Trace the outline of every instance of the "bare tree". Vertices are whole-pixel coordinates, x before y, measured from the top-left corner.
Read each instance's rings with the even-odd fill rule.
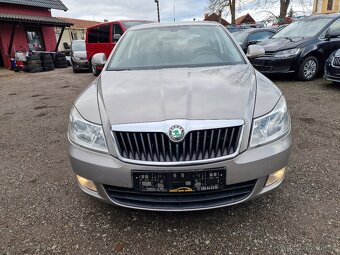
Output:
[[[280,10],[278,18],[284,19],[287,15],[289,6],[293,0],[279,0],[280,6]],[[278,2],[278,0],[254,0],[252,2],[261,8],[266,8],[270,6],[275,6]],[[298,0],[301,2],[306,1],[304,0]]]
[[[235,24],[236,18],[236,0],[208,0],[208,5],[207,9],[214,12],[218,11],[222,11],[226,8],[228,7],[230,12],[231,18],[231,23],[234,24]]]
[[[278,0],[255,0],[251,1],[235,0],[208,0],[208,5],[207,9],[211,11],[216,11],[225,10],[227,7],[229,11],[231,16],[231,23],[235,25],[236,15],[236,5],[240,8],[242,9],[242,6],[246,5],[246,4],[251,2],[258,6],[265,8],[269,6],[272,6],[278,3]],[[307,8],[305,4],[311,2],[311,0],[279,0],[280,6],[280,10],[278,18],[283,19],[287,16],[289,7],[292,2],[299,2],[299,4],[305,8]]]
[[[290,5],[291,0],[280,0],[280,13],[279,18],[284,19],[286,17],[289,5]]]

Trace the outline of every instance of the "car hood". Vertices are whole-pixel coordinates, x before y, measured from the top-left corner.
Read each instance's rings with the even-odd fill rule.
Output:
[[[80,58],[81,59],[86,59],[87,57],[86,51],[74,51],[72,54],[72,55]]]
[[[265,50],[266,51],[270,51],[274,52],[282,50],[291,49],[297,47],[303,43],[309,40],[309,38],[297,37],[293,38],[289,38],[291,39],[285,38],[272,38],[259,43]]]
[[[247,123],[251,123],[254,109],[256,89],[256,82],[254,70],[249,64],[212,68],[170,69],[133,71],[106,71],[102,72],[98,86],[99,99],[101,99],[106,116],[111,125],[116,124],[122,124],[163,121],[173,119],[193,119],[198,120],[205,119],[209,120],[224,119],[243,119]]]

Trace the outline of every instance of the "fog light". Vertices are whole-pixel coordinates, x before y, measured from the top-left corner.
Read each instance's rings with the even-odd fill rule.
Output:
[[[77,175],[77,179],[80,185],[86,188],[96,192],[97,190],[95,185],[92,181],[85,178]]]
[[[282,180],[284,176],[286,168],[283,168],[275,172],[268,176],[268,178],[265,185],[266,187],[271,185]]]

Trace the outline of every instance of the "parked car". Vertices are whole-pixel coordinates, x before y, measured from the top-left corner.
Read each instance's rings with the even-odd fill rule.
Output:
[[[90,70],[90,66],[88,61],[87,59],[85,41],[83,40],[73,40],[71,46],[71,63],[73,68],[73,72],[77,72],[83,70],[87,71]]]
[[[324,78],[335,83],[340,83],[340,49],[338,50],[333,52],[327,60],[325,66],[325,71]]]
[[[103,23],[87,28],[86,35],[86,46],[87,58],[90,64],[92,59],[93,55],[97,53],[105,53],[106,58],[108,58],[113,48],[114,48],[120,37],[123,33],[131,27],[147,23],[150,23],[150,21],[127,20],[125,21],[121,21],[107,22]],[[92,71],[95,76],[99,75],[103,65],[92,65]]]
[[[254,44],[258,43],[267,39],[274,35],[276,33],[276,29],[274,28],[251,28],[253,29],[249,29],[239,32],[233,34],[236,40],[240,45],[240,46],[246,54],[248,46]]]
[[[235,33],[249,29],[248,27],[234,26],[231,26],[227,27],[227,30],[231,33]]]
[[[326,60],[332,52],[340,47],[340,19],[340,14],[321,15],[311,16],[295,22],[284,28],[272,37],[264,42],[259,43],[265,50],[264,56],[256,58],[250,60],[254,67],[263,73],[296,73],[298,78],[302,80],[311,80],[322,70]]]
[[[70,159],[80,187],[84,192],[112,204],[138,209],[168,211],[185,211],[217,208],[244,202],[279,186],[283,180],[292,142],[289,115],[285,99],[279,89],[268,79],[255,70],[226,29],[220,24],[213,22],[149,24],[132,28],[124,34],[108,59],[100,75],[76,100],[70,114],[70,121],[68,134]],[[263,48],[257,45],[250,45],[248,55],[254,57],[264,53]],[[100,53],[93,56],[93,62],[102,61],[106,54]]]

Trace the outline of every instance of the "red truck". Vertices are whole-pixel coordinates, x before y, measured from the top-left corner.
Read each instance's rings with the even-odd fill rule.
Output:
[[[86,35],[86,47],[87,59],[91,65],[91,60],[94,54],[99,53],[105,53],[107,59],[108,58],[112,50],[115,46],[118,40],[114,38],[114,35],[123,35],[124,32],[130,28],[130,27],[147,23],[150,23],[150,21],[138,20],[124,20],[120,21],[107,22],[103,23],[87,28]],[[100,72],[102,67],[99,66],[95,66],[91,68],[94,75],[98,76]]]

